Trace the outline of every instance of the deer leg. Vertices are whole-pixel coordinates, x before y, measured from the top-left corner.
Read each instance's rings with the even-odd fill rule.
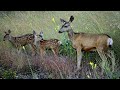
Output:
[[[43,51],[40,47],[39,52],[40,50],[40,56],[43,60]]]
[[[46,47],[44,46],[41,48],[43,56],[47,55],[46,54]]]
[[[115,62],[115,58],[113,52],[109,50],[107,50],[106,55],[108,57],[111,59],[112,68],[112,72],[114,72]]]
[[[58,59],[58,49],[57,48],[53,48],[52,51],[53,52],[56,59]]]
[[[20,54],[21,50],[21,48],[19,46],[17,49],[17,53]]]
[[[112,54],[110,56],[112,64],[112,72],[114,72],[115,64],[115,60],[114,53],[113,52],[109,52]]]
[[[20,52],[20,49],[17,49],[18,54],[20,54],[21,50]]]
[[[98,48],[97,51],[99,55],[102,60],[101,67],[101,74],[102,76],[104,72],[105,64],[107,59],[106,54],[106,52],[104,52],[103,48]]]
[[[82,57],[82,53],[80,48],[78,49],[77,50],[77,70],[81,69],[80,68]]]
[[[43,59],[43,58],[45,55],[45,49],[43,48],[38,49],[40,50],[40,55],[42,59]]]
[[[36,46],[33,44],[31,44],[32,48],[32,56],[35,56],[37,51]]]
[[[59,50],[58,46],[57,48],[54,49],[55,52],[58,57]]]

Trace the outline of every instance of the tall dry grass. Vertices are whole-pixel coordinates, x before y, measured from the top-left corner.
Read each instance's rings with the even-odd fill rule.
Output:
[[[120,76],[120,66],[119,68],[120,61],[119,63],[120,50],[119,45],[120,47],[120,36],[119,38],[120,33],[119,31],[120,27],[119,22],[120,24],[120,12],[116,11],[104,11],[106,12],[98,11],[0,11],[0,62],[0,66],[5,69],[12,68],[12,70],[17,72],[18,78],[30,78],[34,79],[45,78],[60,79],[58,78],[65,79],[81,79],[96,78],[94,79],[101,78],[119,78]],[[112,49],[115,52],[112,52],[110,56],[107,58],[102,58],[95,54],[84,54],[82,62],[82,69],[78,71],[76,71],[76,53],[74,49],[72,47],[70,42],[68,42],[68,37],[66,33],[64,34],[58,34],[58,30],[59,30],[61,25],[60,20],[60,18],[67,19],[69,20],[69,18],[72,14],[75,18],[74,23],[73,21],[72,26],[75,32],[79,32],[100,33],[106,33],[110,35],[113,38],[114,42]],[[47,39],[52,38],[56,38],[62,41],[64,45],[60,47],[59,60],[55,60],[55,59],[51,53],[47,55],[45,59],[43,60],[41,59],[39,55],[32,57],[30,56],[31,52],[31,50],[29,46],[19,54],[17,54],[17,52],[15,48],[8,42],[3,42],[4,31],[9,30],[7,29],[11,29],[12,33],[10,33],[14,36],[19,36],[25,34],[30,33],[34,30],[38,33],[43,30],[45,37],[43,38]],[[101,68],[102,66],[106,66],[105,71],[103,76],[100,75]],[[107,64],[102,65],[101,60],[106,59],[106,63]],[[107,61],[111,61],[115,64],[111,67],[111,62],[107,62]],[[112,67],[114,70],[114,72],[111,71]],[[95,64],[97,65],[95,69]]]
[[[105,69],[104,67],[105,73],[102,77],[101,74],[101,66],[97,64],[98,65],[94,68],[93,69],[89,61],[84,59],[82,62],[81,70],[77,71],[76,70],[76,62],[75,60],[71,60],[71,58],[62,56],[59,56],[59,60],[54,58],[54,55],[52,53],[42,59],[41,58],[39,55],[32,57],[24,52],[19,53],[21,54],[16,53],[16,50],[14,49],[10,50],[8,49],[6,50],[2,48],[0,54],[3,56],[0,56],[0,65],[5,68],[7,69],[11,68],[12,70],[17,72],[16,76],[17,76],[18,80],[19,78],[28,79],[95,79],[108,78],[112,78],[114,74],[113,74],[111,69],[112,69],[110,64],[109,63],[105,64]],[[112,59],[116,59],[113,57],[109,58]],[[22,77],[19,76],[22,75],[24,76]],[[111,73],[111,75],[107,74],[110,73]],[[26,78],[23,78],[25,77],[26,75]],[[114,64],[116,65],[115,62]],[[115,67],[114,69],[116,70]]]

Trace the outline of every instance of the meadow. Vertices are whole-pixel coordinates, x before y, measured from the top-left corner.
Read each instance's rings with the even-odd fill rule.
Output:
[[[120,53],[120,12],[118,11],[0,11],[0,78],[3,79],[119,79],[120,77],[120,57],[119,59]],[[69,19],[72,14],[75,18],[75,20],[71,23],[72,27],[75,32],[96,33],[105,33],[111,36],[112,37],[114,42],[112,47],[110,50],[111,56],[107,58],[103,58],[99,56],[96,52],[94,53],[85,53],[83,56],[81,70],[76,71],[76,51],[77,50],[73,49],[72,44],[68,38],[68,37],[67,33],[65,33],[59,34],[58,31],[61,27],[60,17],[61,18],[66,20],[70,20]],[[10,28],[11,32],[11,36],[20,36],[25,34],[32,33],[34,29],[38,34],[42,31],[44,32],[44,39],[50,39],[54,38],[58,39],[62,41],[62,46],[60,46],[59,53],[59,60],[56,60],[53,55],[53,53],[49,50],[47,50],[47,54],[44,60],[43,61],[39,55],[39,54],[35,56],[31,56],[31,48],[28,46],[25,47],[20,54],[17,54],[17,52],[15,48],[11,45],[11,43],[7,41],[3,41],[3,38],[5,34],[4,32],[9,30]],[[100,73],[102,65],[101,62],[102,59],[106,59],[104,71],[104,73],[102,76]],[[114,64],[112,68],[110,60],[112,60]],[[114,71],[110,69],[114,68]]]

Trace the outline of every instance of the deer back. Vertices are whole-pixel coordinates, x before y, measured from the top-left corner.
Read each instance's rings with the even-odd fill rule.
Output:
[[[73,47],[76,48],[80,47],[81,48],[84,50],[88,50],[100,47],[107,47],[107,41],[109,37],[107,35],[103,34],[97,34],[83,33],[76,33],[78,34],[74,34],[74,38],[72,42],[73,42]]]
[[[40,46],[42,47],[51,48],[55,48],[59,46],[60,44],[58,39],[50,39],[48,40],[40,40]]]

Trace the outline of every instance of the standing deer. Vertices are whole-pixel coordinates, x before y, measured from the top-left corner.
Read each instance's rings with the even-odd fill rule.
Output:
[[[43,55],[44,57],[46,53],[46,48],[51,49],[54,54],[55,57],[57,57],[59,52],[59,46],[61,45],[61,41],[57,39],[53,39],[45,40],[43,38],[43,32],[40,32],[39,36],[38,34],[37,36],[36,40],[37,38],[36,42],[37,40],[37,46],[39,47],[40,53],[40,55],[43,59]]]
[[[8,30],[8,32],[5,32],[5,37],[4,35],[3,41],[8,40],[12,43],[12,45],[16,47],[19,53],[20,51],[20,49],[24,46],[30,44],[32,47],[32,53],[33,51],[32,56],[36,54],[36,48],[35,43],[35,39],[34,39],[36,35],[35,31],[33,31],[33,34],[26,34],[22,36],[16,37],[11,36],[10,32],[11,34],[11,30]]]
[[[75,48],[77,52],[77,69],[80,69],[81,62],[82,56],[82,50],[85,51],[93,51],[98,50],[96,51],[100,52],[100,54],[106,54],[108,50],[109,46],[110,48],[113,43],[113,41],[111,37],[106,34],[93,34],[80,32],[78,33],[74,32],[71,26],[70,27],[71,22],[75,19],[73,18],[75,17],[71,16],[69,21],[68,22],[62,19],[59,20],[63,23],[63,24],[59,31],[59,33],[67,32],[68,34],[68,36],[72,43],[73,48]]]

